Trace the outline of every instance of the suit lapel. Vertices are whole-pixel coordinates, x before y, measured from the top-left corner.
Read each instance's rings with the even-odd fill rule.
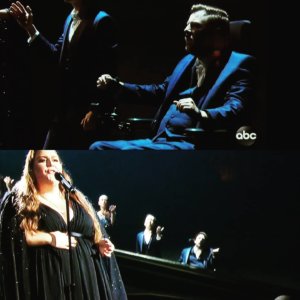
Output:
[[[203,103],[203,105],[201,105],[201,109],[203,109],[207,108],[211,101],[211,100],[215,95],[224,82],[234,71],[237,67],[238,66],[237,55],[233,52],[232,52],[225,66],[219,75],[217,79],[211,88],[208,92]]]
[[[67,18],[64,26],[63,37],[63,43],[59,61],[61,62],[62,60],[62,58],[66,44],[67,41],[68,43],[68,34],[67,34],[69,30],[70,25],[72,20],[72,18],[71,13]]]
[[[192,55],[187,55],[176,68],[173,73],[170,79],[168,88],[166,94],[165,99],[168,99],[182,75],[186,70],[194,61],[195,57]]]
[[[86,20],[82,20],[80,24],[74,33],[74,34],[70,42],[70,47],[72,47],[76,46],[84,34],[86,27],[89,27],[87,26],[91,25],[91,21]]]
[[[187,249],[185,259],[185,264],[188,264],[188,259],[191,253],[193,247],[191,247]]]
[[[169,107],[169,101],[172,94],[173,93],[178,82],[182,77],[184,72],[186,72],[187,68],[194,63],[195,58],[196,57],[190,54],[186,56],[178,63],[178,64],[172,74],[169,78],[169,82],[165,97],[163,102],[156,114],[154,120],[153,125],[153,129],[154,127],[157,131],[157,127],[163,116]]]

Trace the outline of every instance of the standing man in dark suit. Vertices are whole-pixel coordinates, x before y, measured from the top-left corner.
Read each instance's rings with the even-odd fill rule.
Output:
[[[164,228],[160,226],[157,226],[156,222],[156,218],[153,215],[149,214],[146,217],[144,222],[145,230],[137,234],[136,243],[136,252],[140,254],[143,254],[152,256],[161,257],[161,248],[162,232]]]
[[[172,73],[162,84],[140,85],[117,82],[109,74],[105,74],[98,78],[97,84],[100,89],[113,88],[128,93],[127,97],[151,101],[161,104],[153,124],[154,137],[148,139],[127,141],[99,141],[91,145],[91,150],[117,149],[128,150],[132,149],[173,150],[177,149],[186,150],[194,150],[194,145],[187,141],[183,133],[184,129],[190,127],[199,127],[205,130],[223,128],[234,131],[247,122],[249,115],[251,103],[253,96],[252,70],[253,66],[253,57],[248,55],[231,51],[229,39],[229,18],[227,13],[223,10],[213,7],[200,4],[192,5],[191,13],[184,31],[185,35],[185,49],[189,54],[180,61]]]
[[[45,146],[47,148],[86,148],[90,144],[91,134],[90,130],[94,129],[95,117],[95,112],[90,104],[105,98],[107,93],[97,90],[95,82],[100,71],[102,73],[110,72],[115,73],[116,67],[115,53],[117,45],[116,30],[113,20],[106,12],[100,10],[100,5],[98,0],[66,0],[64,1],[72,5],[73,9],[71,13],[67,18],[65,22],[63,33],[55,44],[50,43],[37,29],[33,23],[33,14],[31,8],[23,5],[18,1],[12,4],[10,8],[10,12],[20,25],[26,30],[29,35],[28,43],[38,55],[53,56],[59,62],[60,78],[60,94],[59,101],[49,105],[55,106],[55,118],[48,134]],[[53,88],[51,84],[49,88]]]

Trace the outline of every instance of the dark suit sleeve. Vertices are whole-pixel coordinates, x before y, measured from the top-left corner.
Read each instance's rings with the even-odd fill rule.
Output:
[[[215,258],[214,254],[213,249],[209,249],[209,253],[207,258],[206,261],[206,269],[210,270],[214,270],[215,264]]]
[[[63,33],[59,38],[56,43],[52,43],[45,37],[40,33],[36,38],[30,45],[30,47],[38,57],[42,57],[45,59],[51,60],[56,62],[57,63],[58,62],[60,53],[64,38],[64,37]]]
[[[0,284],[1,292],[0,290],[1,299],[31,299],[30,292],[27,253],[27,248],[23,233],[20,229],[20,222],[15,207],[15,197],[13,193],[10,193],[3,201],[0,212],[0,266],[1,270],[0,275]]]
[[[253,57],[248,56],[239,66],[235,72],[231,75],[226,86],[225,96],[224,100],[219,99],[222,105],[211,108],[206,109],[206,110],[214,123],[214,127],[224,126],[233,124],[238,123],[240,119],[247,120],[246,110],[248,114],[251,109],[251,103],[253,103],[254,91],[254,73],[255,61]]]

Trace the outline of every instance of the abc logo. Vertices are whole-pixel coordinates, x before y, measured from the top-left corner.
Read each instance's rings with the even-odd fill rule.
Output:
[[[254,144],[257,138],[257,134],[248,126],[244,126],[240,128],[239,128],[236,133],[236,138],[239,144],[243,145],[244,146],[250,146]]]

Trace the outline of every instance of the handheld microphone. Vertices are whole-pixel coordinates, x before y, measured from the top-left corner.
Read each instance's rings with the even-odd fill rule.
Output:
[[[55,172],[55,175],[54,175],[56,179],[60,182],[67,191],[71,193],[75,193],[76,189],[61,173],[57,172]]]

